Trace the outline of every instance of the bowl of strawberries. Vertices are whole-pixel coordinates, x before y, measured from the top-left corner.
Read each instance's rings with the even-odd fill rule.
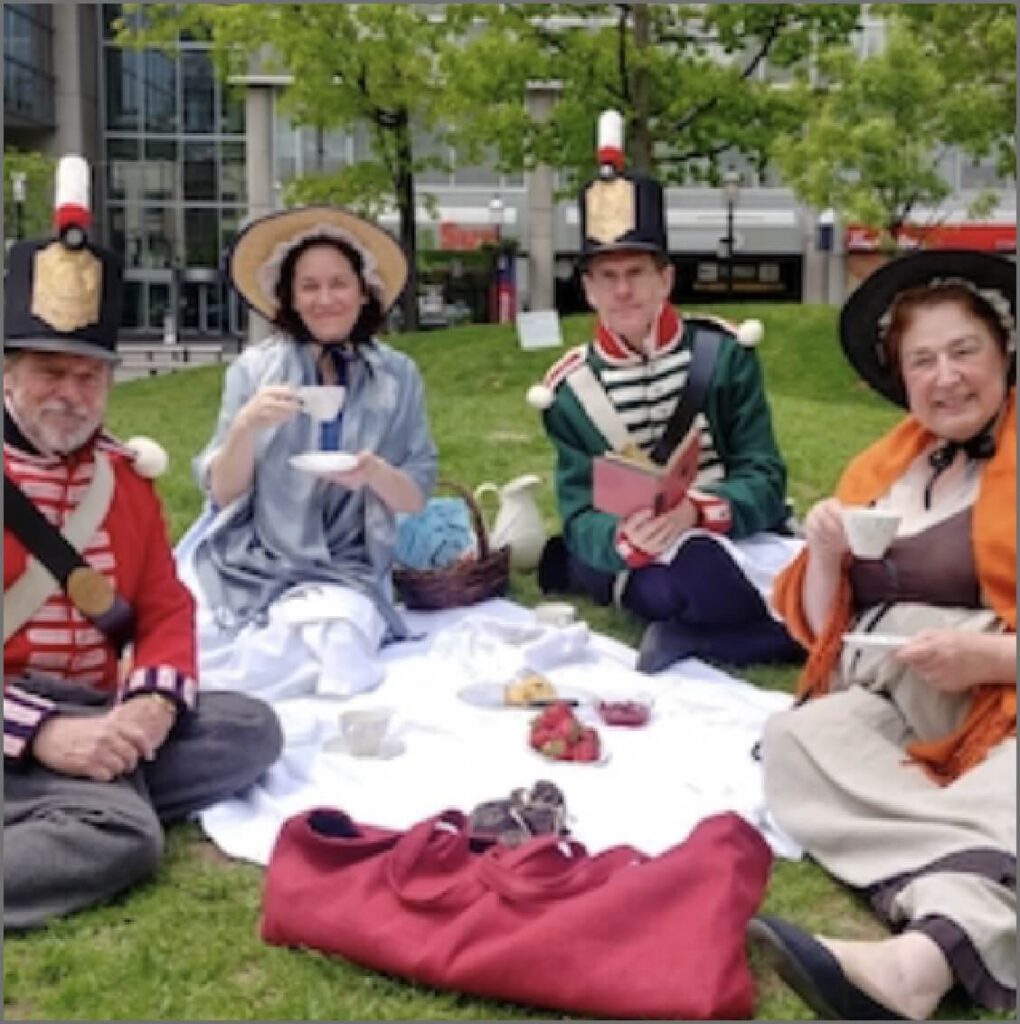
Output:
[[[596,729],[578,719],[569,703],[562,701],[555,701],[531,721],[529,731],[529,745],[540,755],[550,760],[571,763],[602,764],[608,760],[608,754]]]
[[[604,697],[596,702],[596,710],[604,723],[614,727],[639,728],[647,725],[652,715],[653,701],[649,695],[639,692]]]

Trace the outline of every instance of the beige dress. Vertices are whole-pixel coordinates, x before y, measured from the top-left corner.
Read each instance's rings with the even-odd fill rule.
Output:
[[[1013,1009],[1016,1002],[1016,738],[1000,743],[984,761],[947,786],[935,784],[920,767],[907,762],[905,747],[914,740],[941,737],[958,727],[966,713],[970,695],[939,693],[896,663],[887,650],[844,648],[831,694],[772,717],[762,742],[766,798],[776,819],[829,873],[866,893],[877,912],[896,929],[918,929],[933,937],[946,955],[959,982],[977,1002],[992,1009]],[[980,607],[970,541],[970,509],[976,490],[977,467],[960,476],[932,511],[905,516],[897,538],[883,562],[856,565],[851,577],[859,613],[854,629],[908,636],[924,628],[1002,630],[992,611]],[[892,490],[883,503],[917,510],[912,502],[925,469],[920,467]]]

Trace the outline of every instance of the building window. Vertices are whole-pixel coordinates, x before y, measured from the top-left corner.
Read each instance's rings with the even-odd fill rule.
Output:
[[[131,198],[137,198],[141,190],[139,154],[139,141],[135,139],[126,139],[114,138],[107,142],[107,197],[112,200]]]
[[[178,126],[177,107],[177,71],[175,59],[167,54],[154,51],[145,51],[143,55],[145,72],[145,127],[148,132],[171,133],[176,131]]]
[[[4,114],[16,122],[51,128],[55,122],[54,102],[55,80],[52,71],[52,27],[50,5],[3,4],[4,55]]]
[[[218,214],[215,208],[199,208],[185,209],[185,262],[188,267],[217,267],[219,263],[219,245]]]
[[[204,51],[189,50],[182,53],[181,62],[182,93],[184,114],[184,131],[193,134],[212,134],[215,130],[215,82],[213,70],[209,57]]]
[[[247,193],[246,178],[245,146],[244,142],[222,141],[221,146],[220,198],[221,202],[238,203],[245,202]]]
[[[178,147],[174,140],[162,139],[146,139],[145,144],[145,164],[143,170],[145,184],[143,197],[147,200],[162,200],[171,201],[178,197],[176,181]]]
[[[185,142],[184,147],[184,156],[183,179],[185,201],[204,200],[213,201],[217,199],[216,146],[210,142]]]

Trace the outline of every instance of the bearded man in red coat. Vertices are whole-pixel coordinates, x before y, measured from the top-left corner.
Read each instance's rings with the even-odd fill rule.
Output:
[[[78,157],[63,159],[58,170],[57,236],[17,243],[10,249],[5,285],[4,392],[4,929],[25,929],[108,898],[154,873],[163,848],[163,827],[246,788],[277,758],[281,745],[280,727],[270,707],[238,694],[197,694],[193,600],[176,576],[161,505],[149,477],[165,466],[165,454],[151,442],[123,445],[103,431],[120,319],[122,280],[120,259],[88,241],[87,165]]]

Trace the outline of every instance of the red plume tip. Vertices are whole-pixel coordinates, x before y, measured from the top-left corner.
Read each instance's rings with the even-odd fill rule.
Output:
[[[91,225],[91,212],[85,207],[70,202],[57,208],[54,212],[54,227],[58,233],[69,227],[76,226],[85,230]]]
[[[618,172],[622,172],[625,165],[625,156],[623,150],[614,146],[601,146],[597,152],[597,157],[599,165],[610,165]]]

